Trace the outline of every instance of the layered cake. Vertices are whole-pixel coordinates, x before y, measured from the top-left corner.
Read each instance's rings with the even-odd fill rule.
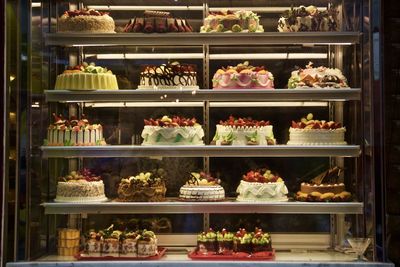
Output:
[[[266,169],[262,169],[257,171],[250,171],[245,175],[243,175],[243,179],[238,187],[236,191],[238,194],[237,201],[287,201],[288,190],[282,178],[277,175]]]
[[[90,256],[96,257],[101,256],[101,252],[103,241],[103,240],[102,236],[103,232],[96,232],[95,230],[91,229],[86,236],[85,241],[85,253],[89,255]]]
[[[200,32],[204,33],[207,32],[264,32],[263,26],[260,25],[259,16],[255,13],[251,11],[242,10],[238,11],[229,11],[211,12],[204,20],[203,26],[200,28]]]
[[[140,74],[140,84],[137,89],[198,89],[197,82],[197,78],[196,65],[186,64],[181,64],[177,61],[170,63],[157,66],[153,65],[148,65],[142,66],[142,70]]]
[[[99,90],[103,89],[110,90],[119,90],[118,85],[116,77],[111,71],[106,68],[96,66],[94,62],[89,64],[85,62],[81,65],[78,65],[74,67],[70,67],[61,74],[57,76],[55,87],[56,90]]]
[[[248,61],[243,62],[245,63],[241,63],[236,66],[229,66],[225,68],[218,69],[214,75],[212,80],[213,84],[213,89],[274,89],[274,78],[271,72],[267,71],[264,66],[260,66],[256,67],[249,65]]]
[[[151,33],[158,32],[156,33],[175,32],[193,32],[193,29],[189,23],[186,19],[176,18],[171,16],[170,12],[160,11],[145,11],[143,17],[136,17],[129,20],[124,29],[124,32],[133,32],[137,33],[141,32],[146,33]]]
[[[50,146],[85,146],[104,145],[106,144],[103,137],[103,127],[99,124],[90,124],[83,114],[79,121],[76,117],[72,117],[68,120],[64,119],[62,115],[56,116],[53,112],[54,122],[47,128],[47,138],[45,141],[45,145]]]
[[[179,199],[186,201],[219,201],[225,199],[225,193],[224,189],[220,184],[221,181],[212,177],[212,176],[203,172],[197,173],[193,172],[190,174],[191,178],[187,181],[185,185],[180,188],[180,192]]]
[[[292,72],[290,77],[288,81],[288,89],[302,89],[315,88],[313,89],[325,88],[329,89],[336,88],[349,88],[346,77],[342,73],[340,69],[334,68],[329,68],[321,66],[316,68],[313,67],[313,63],[311,62],[303,69],[299,69]]]
[[[197,244],[196,251],[197,253],[206,255],[209,254],[213,254],[217,253],[218,250],[217,245],[218,245],[217,240],[217,235],[215,231],[211,228],[206,232],[203,232],[197,235]]]
[[[157,202],[165,200],[166,188],[164,178],[165,173],[163,169],[159,169],[151,172],[141,173],[137,175],[122,179],[119,185],[118,190],[118,197],[117,201],[130,202]]]
[[[288,145],[346,145],[345,138],[345,134],[346,130],[345,127],[342,127],[341,123],[337,123],[333,121],[317,120],[313,120],[313,114],[309,113],[306,118],[302,118],[301,121],[297,122],[292,121],[292,124],[289,130],[289,138]]]
[[[202,139],[204,136],[204,131],[202,126],[197,123],[195,118],[189,119],[184,117],[174,116],[171,118],[167,116],[162,116],[164,117],[154,120],[155,119],[144,120],[145,125],[141,135],[144,140],[143,141],[142,145],[205,145]]]
[[[251,233],[247,232],[243,227],[236,232],[233,242],[235,252],[240,252],[251,253],[252,251],[252,246],[251,242],[253,238],[253,233]]]
[[[83,10],[65,11],[64,13],[58,20],[58,32],[76,32],[99,33],[114,33],[115,28],[115,24],[113,18],[108,15],[108,13],[102,12],[97,11],[93,9],[81,9]]]
[[[233,253],[234,245],[234,241],[233,241],[235,236],[234,233],[230,232],[228,232],[225,228],[221,230],[223,231],[217,232],[218,252],[220,254],[231,254]]]
[[[311,5],[309,6],[301,6],[297,8],[293,7],[289,10],[285,11],[280,18],[278,22],[278,32],[297,32],[320,31],[337,31],[339,27],[338,26],[338,11],[335,7],[331,6],[323,11],[318,10],[316,6]]]
[[[216,133],[212,141],[212,144],[221,145],[275,145],[276,143],[273,132],[273,127],[269,121],[265,121],[263,120],[259,121],[248,118],[237,118],[230,116],[228,120],[224,121],[220,121],[216,128]]]
[[[103,229],[102,235],[103,241],[102,239],[101,254],[103,256],[108,256],[119,257],[120,247],[120,239],[122,232],[117,230],[113,230],[113,225],[110,226],[110,227],[104,230]]]
[[[128,232],[124,232],[121,236],[121,244],[120,257],[137,257],[138,255],[137,246],[140,235],[138,231],[126,231]]]
[[[252,244],[252,252],[254,253],[268,251],[272,251],[272,247],[271,236],[267,233],[263,232],[263,230],[259,228],[256,228],[254,232],[254,235],[251,242]]]
[[[106,201],[107,199],[104,192],[104,184],[100,176],[93,175],[88,169],[84,169],[81,171],[73,171],[68,175],[64,177],[60,178],[60,180],[57,184],[57,191],[55,201],[58,202],[97,202]]]
[[[334,168],[327,170],[311,180],[310,182],[302,182],[300,190],[296,195],[296,200],[300,201],[323,202],[327,202],[332,201],[336,202],[349,201],[351,198],[351,193],[347,192],[345,188],[341,174],[343,173],[341,169],[335,166]]]
[[[75,256],[79,251],[80,237],[80,233],[78,229],[60,229],[58,235],[58,245],[57,247],[58,251],[58,255],[63,256]]]
[[[138,256],[141,257],[147,257],[154,256],[158,254],[157,243],[158,241],[156,235],[151,231],[143,230],[138,240],[137,245]]]

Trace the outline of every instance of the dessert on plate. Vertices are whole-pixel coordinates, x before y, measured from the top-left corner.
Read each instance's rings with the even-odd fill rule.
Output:
[[[157,244],[158,240],[154,232],[146,230],[143,230],[140,235],[138,239],[137,246],[138,256],[141,257],[145,257],[154,256],[158,254]]]
[[[203,172],[198,173],[192,172],[188,181],[180,189],[180,194],[179,196],[180,200],[189,201],[219,201],[224,200],[225,196],[224,188],[220,184],[220,180],[212,177],[211,175]]]
[[[217,32],[264,32],[263,26],[260,24],[259,17],[255,12],[243,10],[235,11],[226,10],[222,10],[217,12],[211,12],[204,20],[203,26],[199,29],[201,33],[212,32],[212,33]]]
[[[211,227],[207,232],[203,232],[197,235],[197,247],[196,249],[197,253],[206,255],[209,254],[216,254],[217,252],[217,245],[218,247],[217,240],[217,235],[214,230]]]
[[[81,10],[65,11],[63,15],[58,19],[58,32],[71,32],[94,33],[115,33],[115,24],[113,18],[109,16],[107,12],[100,12],[93,9],[83,9]]]

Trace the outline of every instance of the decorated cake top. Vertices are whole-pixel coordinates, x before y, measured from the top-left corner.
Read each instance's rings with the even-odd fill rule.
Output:
[[[139,240],[147,241],[151,241],[157,238],[156,237],[156,236],[154,232],[153,231],[149,231],[145,229],[144,229],[140,235]]]
[[[256,228],[254,234],[254,235],[251,242],[254,244],[262,245],[269,244],[271,241],[271,237],[268,233],[264,233],[261,228]]]
[[[195,118],[189,119],[184,117],[174,116],[172,118],[168,116],[164,116],[161,118],[155,119],[155,120],[151,118],[148,120],[145,119],[144,122],[146,126],[150,126],[171,127],[178,127],[195,126],[199,126],[199,124],[197,123]]]
[[[257,20],[258,21],[259,20],[259,16],[255,13],[251,11],[245,10],[231,11],[233,10],[221,10],[217,11],[213,11],[208,13],[210,14],[206,17],[209,18],[228,19],[243,19],[252,18]]]
[[[223,74],[227,73],[236,74],[251,74],[255,73],[260,74],[268,74],[270,80],[273,80],[273,76],[272,73],[265,69],[265,66],[254,66],[250,65],[248,61],[245,61],[245,62],[237,64],[236,66],[232,66],[222,67],[221,68],[217,70],[216,74]]]
[[[142,75],[150,74],[153,75],[169,77],[169,76],[173,76],[181,74],[196,74],[196,65],[192,64],[181,64],[181,63],[177,61],[173,61],[173,62],[157,66],[155,65],[143,65],[142,68]]]
[[[114,230],[114,225],[112,224],[111,226],[103,230],[99,231],[99,232],[104,239],[114,239],[119,240],[121,235],[122,235],[122,231],[116,230]]]
[[[271,170],[265,169],[262,169],[254,171],[253,170],[248,172],[246,175],[243,175],[243,180],[247,182],[267,183],[270,183],[283,182],[283,179],[278,175],[272,173]]]
[[[224,227],[221,232],[217,232],[217,241],[233,241],[233,240],[235,236],[235,234],[231,232],[228,232]]]
[[[80,9],[82,10],[65,11],[63,15],[65,17],[69,17],[86,16],[104,16],[110,14],[107,12],[103,12],[97,11],[94,9]]]
[[[211,228],[208,228],[210,229],[206,232],[203,232],[197,235],[197,241],[203,242],[210,241],[215,241],[217,236],[216,232]]]
[[[101,176],[96,175],[92,173],[89,169],[82,169],[84,170],[75,171],[71,171],[67,176],[61,177],[60,176],[59,181],[66,182],[93,182],[102,181]]]
[[[290,10],[286,10],[282,15],[283,18],[290,20],[294,22],[295,21],[297,17],[305,17],[309,16],[316,17],[336,17],[338,11],[332,6],[326,10],[322,11],[318,10],[318,8],[317,7],[312,5],[308,6],[300,5],[302,6],[296,7],[292,6]]]
[[[333,130],[343,128],[341,123],[337,123],[333,121],[318,120],[314,120],[313,118],[313,114],[309,113],[304,119],[304,117],[298,122],[292,121],[292,123],[291,128],[298,129],[316,129]]]
[[[88,130],[98,129],[102,127],[101,126],[100,124],[90,124],[88,120],[86,118],[85,114],[82,114],[81,118],[79,121],[76,116],[71,116],[69,120],[64,118],[62,114],[57,115],[53,112],[53,116],[54,120],[53,123],[49,125],[48,129],[51,130],[55,129],[60,130],[69,130],[78,131],[87,129]]]
[[[310,181],[308,184],[312,185],[316,185],[318,186],[323,185],[342,184],[344,184],[340,182],[340,176],[343,172],[343,170],[336,166],[320,174],[311,180]]]
[[[107,69],[107,68],[99,66],[96,66],[96,64],[92,62],[89,65],[87,62],[83,62],[82,65],[77,65],[73,67],[69,67],[62,73],[65,74],[83,73],[96,74],[112,74],[112,71]]]
[[[240,228],[236,233],[234,239],[242,244],[250,244],[252,240],[253,236],[253,234],[252,233],[248,233],[244,228]]]
[[[114,230],[114,226],[113,224],[108,227],[108,228],[101,230],[97,232],[93,229],[92,229],[85,235],[87,239],[93,239],[97,240],[106,239],[117,239],[115,240],[133,239],[147,241],[151,241],[157,238],[153,231],[149,231],[145,229],[144,230],[132,231],[124,230],[126,231]]]
[[[222,182],[221,181],[220,179],[213,178],[211,175],[204,172],[196,173],[198,172],[191,172],[190,174],[190,178],[186,183],[187,186],[213,186],[218,185]]]
[[[162,169],[155,169],[157,170],[153,170],[150,172],[142,172],[139,174],[135,176],[131,176],[127,178],[123,178],[121,181],[122,184],[126,183],[127,184],[132,184],[138,186],[145,187],[149,187],[163,185],[164,183],[164,178],[166,174],[164,170]]]
[[[231,115],[228,120],[224,121],[220,120],[219,124],[224,126],[239,127],[258,127],[267,126],[271,124],[269,123],[271,122],[262,120],[260,121],[254,120],[250,117],[246,118],[235,118],[235,117]]]

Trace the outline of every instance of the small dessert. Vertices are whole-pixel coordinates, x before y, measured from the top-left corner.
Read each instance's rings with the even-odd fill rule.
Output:
[[[235,252],[239,252],[252,253],[252,244],[251,242],[253,238],[253,233],[249,233],[243,228],[238,231],[237,231],[234,238],[234,250]]]
[[[137,89],[189,89],[194,90],[199,89],[197,82],[197,76],[196,65],[190,64],[181,64],[175,60],[174,62],[157,66],[158,65],[146,65],[142,66],[142,70],[140,74],[140,84]]]
[[[248,61],[243,62],[245,63],[241,63],[236,66],[229,66],[225,68],[218,69],[214,75],[212,80],[213,84],[213,89],[274,89],[274,78],[272,73],[266,70],[264,66],[259,66],[255,67],[250,65]]]
[[[225,255],[234,253],[233,252],[234,246],[234,241],[233,241],[235,236],[234,233],[228,232],[224,227],[221,232],[217,232],[218,252],[218,254],[225,254]]]
[[[144,128],[141,135],[144,140],[143,141],[142,145],[205,145],[202,139],[204,136],[204,131],[200,124],[198,124],[195,118],[189,119],[184,117],[174,116],[172,118],[167,116],[162,116],[164,117],[154,120],[155,119],[144,120],[145,124]]]
[[[59,230],[58,239],[58,255],[63,256],[75,256],[79,251],[80,234],[79,230],[75,229],[61,229]]]
[[[296,200],[300,201],[319,202],[343,202],[351,200],[351,194],[345,190],[345,186],[342,181],[341,174],[343,173],[341,169],[337,167],[333,167],[333,168],[326,171],[314,178],[309,182],[302,182],[300,191],[296,195]]]
[[[313,114],[309,113],[306,117],[297,122],[292,121],[292,124],[289,130],[289,138],[288,145],[346,145],[345,136],[346,129],[339,123],[333,121],[317,120],[313,120]]]
[[[212,144],[221,145],[275,145],[276,143],[273,132],[273,127],[269,121],[263,121],[265,120],[258,121],[251,118],[236,118],[231,115],[228,120],[224,121],[221,120],[216,127],[216,133],[212,141]]]
[[[100,12],[93,9],[83,9],[81,10],[65,11],[63,15],[58,19],[58,32],[68,32],[91,33],[115,33],[115,24],[113,18],[109,16],[107,12]]]
[[[217,240],[217,236],[213,229],[211,227],[207,232],[203,232],[198,235],[197,238],[197,253],[206,255],[209,254],[216,254],[217,252],[217,245],[218,247]]]
[[[190,178],[185,185],[180,188],[180,192],[179,199],[186,201],[222,201],[225,197],[225,193],[224,189],[220,184],[220,179],[215,179],[209,174],[202,172],[199,173],[193,172],[190,174]]]
[[[252,244],[252,249],[254,253],[259,252],[268,251],[272,251],[271,236],[267,233],[265,233],[261,230],[263,229],[256,228],[251,242]]]
[[[128,232],[123,232],[121,236],[121,246],[120,257],[137,257],[138,253],[137,249],[138,241],[141,236],[137,231],[130,231]]]
[[[264,29],[262,25],[260,25],[259,16],[255,13],[251,11],[241,10],[237,11],[223,10],[216,12],[211,12],[204,20],[203,26],[199,29],[201,33],[207,33],[224,32],[228,33],[237,32],[264,32]]]
[[[102,236],[103,232],[97,232],[93,229],[89,231],[90,232],[86,235],[85,246],[85,252],[90,256],[97,257],[101,256],[101,253],[103,242]]]
[[[101,252],[102,256],[110,256],[117,257],[119,256],[120,244],[120,237],[122,233],[121,231],[113,230],[114,225],[111,225],[111,226],[103,231],[103,242]]]
[[[336,31],[339,29],[338,22],[338,11],[335,7],[331,6],[323,11],[318,10],[315,6],[311,5],[307,7],[303,5],[297,8],[293,7],[289,10],[285,11],[280,18],[278,22],[278,32],[298,32],[321,31]]]
[[[292,72],[288,82],[288,89],[319,89],[324,88],[328,89],[337,88],[349,88],[346,77],[342,73],[339,69],[335,68],[320,67],[314,68],[312,62],[309,62],[305,69],[299,69]]]
[[[100,66],[96,66],[95,63],[89,63],[84,62],[82,65],[78,65],[73,67],[70,67],[61,74],[57,76],[55,87],[55,90],[103,90],[101,89],[110,90],[119,90],[116,76],[109,70]]]
[[[137,246],[138,257],[145,257],[154,256],[158,254],[157,243],[157,238],[155,234],[151,231],[143,230],[143,231],[140,236],[137,243],[138,248]]]
[[[270,170],[266,169],[260,169],[262,170],[250,171],[245,175],[243,175],[243,180],[241,180],[240,184],[236,190],[238,194],[237,201],[287,201],[288,190],[282,178],[278,174],[273,174]]]

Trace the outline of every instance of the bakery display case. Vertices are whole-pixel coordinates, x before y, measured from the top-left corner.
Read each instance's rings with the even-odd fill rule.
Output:
[[[386,265],[385,258],[378,252],[377,225],[375,213],[374,182],[371,143],[374,133],[369,121],[372,85],[370,63],[369,2],[354,0],[255,1],[159,0],[135,1],[92,0],[61,1],[35,1],[30,4],[29,70],[26,74],[30,84],[27,96],[31,104],[27,114],[30,128],[26,153],[28,157],[26,191],[20,193],[28,205],[16,207],[26,211],[26,223],[17,215],[16,237],[14,259],[50,265],[76,264],[100,261],[104,264],[151,264],[176,266],[186,264],[237,264],[248,260],[250,265],[304,263]]]

